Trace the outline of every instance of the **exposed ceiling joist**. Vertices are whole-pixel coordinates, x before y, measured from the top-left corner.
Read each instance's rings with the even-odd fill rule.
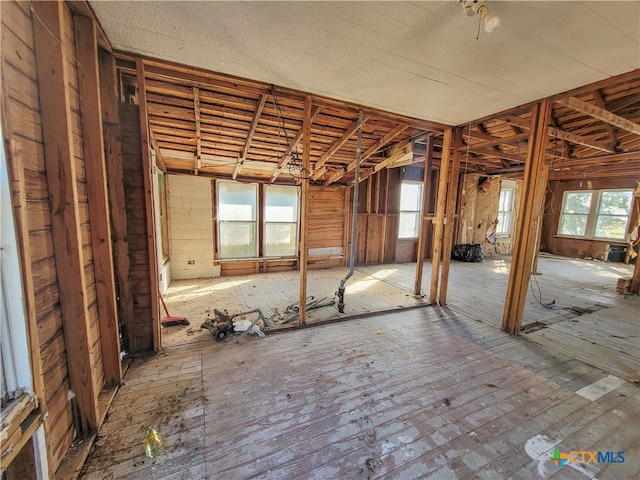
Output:
[[[605,127],[609,136],[609,145],[612,151],[615,151],[618,142],[616,133],[611,124],[607,123],[606,122]],[[608,110],[607,109],[600,90],[595,89],[592,94],[592,95],[596,105],[604,110]]]
[[[398,125],[381,138],[362,154],[361,159],[361,163],[363,163],[378,151],[407,129],[407,126],[402,125]],[[356,160],[354,159],[345,169],[339,170],[332,174],[323,185],[327,186],[343,177],[347,173],[355,169],[356,165]]]
[[[267,99],[267,94],[261,94],[258,100],[257,104],[245,144],[236,164],[232,178],[234,181],[240,172],[250,147],[261,115]]]
[[[640,136],[640,124],[633,122],[600,107],[581,100],[575,97],[571,97],[567,98],[554,100],[557,103],[590,116],[606,123]]]
[[[278,165],[270,180],[272,184],[278,177],[284,168],[287,166],[291,159],[291,154],[288,152],[282,156]],[[293,140],[291,147],[290,147],[292,152],[297,148],[303,137],[303,130],[302,125]],[[322,107],[318,106],[315,106],[312,111],[311,118],[311,124],[313,124],[314,119],[320,112]]]
[[[357,131],[360,122],[356,119],[345,132],[342,137],[335,141],[328,150],[316,163],[314,167],[314,173],[311,178],[316,181],[323,174],[321,168],[349,139]],[[362,121],[363,126],[367,122],[368,118],[364,117]]]
[[[603,142],[592,140],[560,129],[555,127],[548,127],[548,136],[568,141],[572,143],[577,144],[598,150],[608,153],[614,153],[615,151],[608,145]]]

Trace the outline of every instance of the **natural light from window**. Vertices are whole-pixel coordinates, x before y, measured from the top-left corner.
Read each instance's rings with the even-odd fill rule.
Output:
[[[400,210],[399,219],[399,232],[398,237],[401,239],[417,238],[419,234],[422,197],[422,184],[418,182],[403,181],[401,185]]]
[[[562,207],[558,229],[558,236],[582,237],[591,239],[616,240],[625,240],[627,227],[632,205],[633,190],[596,190],[594,191],[568,191],[564,193]]]

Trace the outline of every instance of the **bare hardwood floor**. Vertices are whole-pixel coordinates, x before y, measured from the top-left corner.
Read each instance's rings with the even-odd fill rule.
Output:
[[[552,348],[631,381],[640,381],[640,297],[616,294],[617,279],[631,277],[633,269],[631,265],[565,258],[543,254],[539,260],[539,275],[533,276],[526,301],[523,323],[525,328],[521,337]],[[211,342],[210,331],[199,328],[209,312],[216,308],[234,313],[260,308],[269,319],[276,322],[283,317],[286,306],[297,301],[299,276],[297,271],[224,278],[174,281],[167,296],[171,314],[185,316],[191,321],[190,327],[171,327],[163,329],[163,345],[168,346],[200,341]],[[422,306],[427,300],[412,295],[415,275],[415,264],[386,264],[382,265],[359,266],[347,285],[345,314],[338,313],[336,306],[327,306],[308,312],[308,324],[352,316]],[[484,263],[452,262],[449,285],[448,306],[456,312],[499,328],[501,324],[510,263],[510,256],[488,257]],[[310,271],[308,291],[310,295],[331,299],[347,268]],[[424,290],[428,287],[431,264],[424,262]]]
[[[427,307],[281,333],[269,333],[265,338],[238,336],[223,342],[197,342],[166,348],[157,356],[133,361],[83,473],[83,479],[133,478],[174,479],[295,479],[522,478],[587,478],[630,479],[640,475],[640,389],[636,385],[593,366],[520,337],[510,337],[494,327],[447,308]],[[562,453],[582,451],[624,452],[624,463],[568,463],[560,467],[550,460],[555,447]],[[156,425],[166,441],[165,453],[152,460],[144,457],[142,444],[146,425]]]

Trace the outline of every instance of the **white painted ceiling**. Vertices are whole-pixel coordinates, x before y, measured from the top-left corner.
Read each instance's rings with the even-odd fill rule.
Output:
[[[456,0],[443,2],[315,2],[244,2],[210,1],[188,2],[90,1],[114,48],[274,84],[441,123],[457,125],[541,98],[640,68],[640,1],[613,2],[609,1],[566,2],[528,1],[488,1],[488,7],[501,18],[501,26],[489,35],[482,28],[478,39],[478,16],[467,17]]]

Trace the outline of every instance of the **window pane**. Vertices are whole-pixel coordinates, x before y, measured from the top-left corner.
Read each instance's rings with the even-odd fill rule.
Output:
[[[599,210],[599,214],[620,215],[629,215],[631,206],[633,191],[604,191],[601,195],[601,200]]]
[[[265,222],[298,222],[298,188],[290,186],[267,186],[265,189],[265,202],[266,206],[265,211]]]
[[[246,185],[237,183],[218,182],[218,202],[219,206],[218,213],[218,219],[221,221],[229,220],[244,221],[256,221],[257,185],[253,184]]]
[[[600,215],[597,220],[595,232],[595,237],[617,239],[623,239],[625,238],[628,216],[616,216]]]
[[[561,224],[559,233],[562,235],[580,236],[584,236],[586,227],[587,219],[587,215],[579,215],[563,214],[561,218]]]
[[[496,234],[503,235],[508,235],[510,232],[510,224],[511,212],[499,212],[497,217],[498,223],[496,229]]]
[[[498,210],[502,212],[508,211],[512,211],[513,195],[513,189],[503,189],[500,191],[499,206]]]
[[[422,185],[417,183],[410,183],[404,182],[401,184],[401,188],[400,211],[420,211],[421,193]]]
[[[220,254],[221,258],[253,257],[257,256],[256,241],[256,224],[253,222],[220,222]]]
[[[418,227],[419,213],[415,212],[401,212],[399,216],[399,238],[414,238],[418,237]]]
[[[590,209],[592,192],[567,192],[564,198],[563,213],[569,213],[588,214]]]
[[[265,256],[292,256],[296,255],[296,241],[297,223],[285,224],[279,224],[267,223],[265,226]]]

